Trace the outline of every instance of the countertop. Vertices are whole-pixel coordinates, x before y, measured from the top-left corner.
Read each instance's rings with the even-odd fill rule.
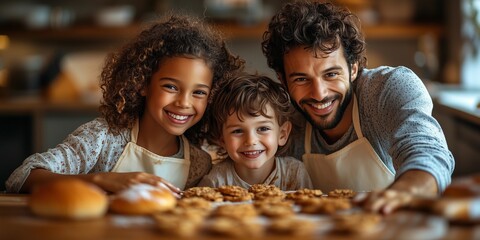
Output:
[[[156,228],[154,220],[149,216],[130,216],[107,213],[104,217],[98,219],[79,221],[42,218],[32,214],[27,205],[28,195],[0,194],[0,230],[2,239],[116,239],[172,239],[172,236],[165,235]],[[302,239],[421,239],[479,239],[480,225],[466,225],[450,224],[445,218],[417,211],[400,211],[386,216],[374,231],[361,234],[335,234],[326,232],[320,229],[329,227],[323,223],[328,217],[320,217],[317,226],[320,230],[314,236],[302,236]],[[273,235],[267,233],[264,235],[252,239],[293,239],[288,235]],[[226,239],[223,237],[210,235],[202,233],[194,238],[199,239]]]
[[[426,86],[432,98],[435,107],[447,112],[454,116],[475,124],[480,127],[480,89],[469,89],[456,85],[448,85],[433,83],[426,83]]]

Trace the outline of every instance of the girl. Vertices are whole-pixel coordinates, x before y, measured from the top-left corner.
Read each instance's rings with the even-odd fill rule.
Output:
[[[28,157],[19,168],[14,171],[6,182],[7,192],[29,192],[35,184],[55,179],[68,178],[78,178],[94,183],[109,192],[117,192],[134,183],[146,183],[154,185],[162,182],[169,186],[174,192],[194,186],[211,168],[210,156],[198,147],[201,135],[202,117],[207,110],[208,101],[218,87],[219,80],[228,76],[235,71],[243,69],[244,61],[230,54],[219,34],[200,21],[186,16],[172,16],[165,21],[154,24],[148,29],[144,31],[117,53],[108,56],[101,75],[101,86],[103,94],[103,100],[100,107],[101,117],[81,126],[56,147],[45,152]]]
[[[292,125],[289,120],[289,115],[293,112],[287,92],[283,90],[280,84],[265,76],[244,74],[230,79],[215,97],[209,117],[207,138],[209,143],[220,146],[216,154],[221,157],[226,157],[226,160],[214,165],[212,171],[202,179],[198,186],[218,187],[225,185],[234,185],[243,187],[248,189],[252,184],[261,184],[274,185],[283,190],[294,190],[312,187],[311,181],[302,162],[292,157],[280,157],[287,144]]]

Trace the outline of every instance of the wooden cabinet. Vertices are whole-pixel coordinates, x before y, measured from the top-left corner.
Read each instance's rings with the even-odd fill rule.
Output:
[[[36,152],[43,152],[50,148],[54,147],[63,141],[68,134],[72,132],[82,124],[92,120],[99,115],[97,108],[97,104],[77,102],[67,102],[55,103],[46,101],[36,97],[32,98],[22,98],[15,99],[0,100],[0,151],[2,155],[0,162],[0,191],[4,191],[4,183],[13,170],[19,166],[26,157]]]
[[[468,175],[480,172],[480,109],[476,112],[468,112],[453,106],[446,105],[436,101],[435,102],[433,114],[442,127],[450,150],[455,158],[455,168],[453,176],[455,177]]]

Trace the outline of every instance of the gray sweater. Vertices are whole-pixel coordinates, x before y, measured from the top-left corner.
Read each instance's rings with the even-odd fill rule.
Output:
[[[431,98],[422,81],[410,70],[404,67],[380,67],[375,69],[365,69],[359,77],[353,83],[354,91],[358,99],[359,115],[362,132],[384,163],[397,177],[406,171],[416,169],[425,171],[433,175],[437,182],[439,190],[443,191],[450,182],[455,163],[452,155],[448,148],[443,132],[439,124],[431,115],[433,106]],[[346,146],[358,138],[352,126],[336,143],[330,145],[326,142],[318,130],[313,130],[312,137],[312,153],[330,154]],[[287,154],[301,160],[304,153],[305,120],[300,114],[296,114],[291,137],[292,146]]]

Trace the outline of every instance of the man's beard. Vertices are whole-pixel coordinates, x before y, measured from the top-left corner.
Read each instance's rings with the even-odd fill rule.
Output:
[[[297,111],[301,112],[302,114],[306,119],[312,126],[321,130],[332,129],[336,127],[338,125],[342,118],[351,100],[353,95],[353,90],[352,83],[350,80],[350,85],[345,95],[344,101],[341,103],[332,121],[328,122],[317,122],[310,116],[308,112],[304,110],[292,99],[292,102]]]

